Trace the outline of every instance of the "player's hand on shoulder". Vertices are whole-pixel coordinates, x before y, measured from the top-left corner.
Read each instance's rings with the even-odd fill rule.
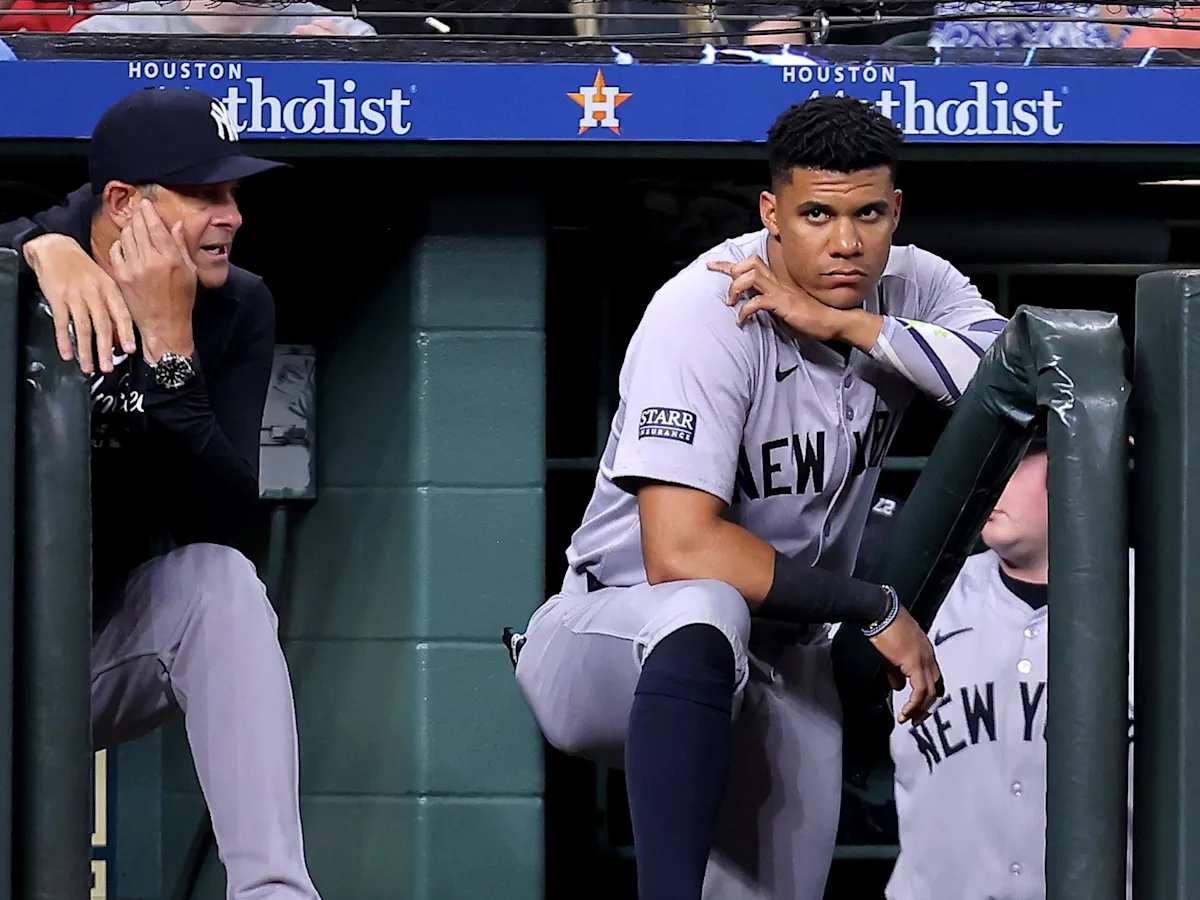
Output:
[[[876,649],[888,663],[888,677],[894,690],[901,690],[907,681],[911,686],[910,697],[896,718],[902,724],[910,720],[918,724],[926,718],[944,691],[941,674],[933,647],[925,633],[904,607],[901,607],[894,622],[870,640]]]
[[[733,306],[746,297],[737,311],[737,323],[742,325],[757,312],[766,311],[798,333],[822,341],[837,338],[840,332],[838,317],[839,311],[826,306],[803,290],[783,285],[760,256],[754,255],[736,262],[717,260],[708,262],[707,269],[730,276],[731,281],[725,301],[726,305]]]
[[[59,234],[45,234],[28,241],[23,248],[24,256],[37,276],[38,284],[50,307],[53,318],[58,351],[64,362],[73,359],[76,352],[72,345],[71,332],[75,335],[80,368],[86,374],[92,374],[97,366],[104,373],[112,372],[114,341],[118,341],[125,353],[133,353],[136,348],[132,319],[120,288],[114,281],[72,237]]]

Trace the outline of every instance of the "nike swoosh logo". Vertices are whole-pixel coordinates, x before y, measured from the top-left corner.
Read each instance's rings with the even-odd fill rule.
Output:
[[[934,635],[933,642],[935,647],[939,646],[943,643],[951,638],[963,633],[973,630],[973,626],[968,626],[963,628],[958,629],[945,633],[939,632]]]
[[[783,381],[798,369],[798,364],[785,370],[781,369],[777,366],[775,372],[775,376],[777,383]]]

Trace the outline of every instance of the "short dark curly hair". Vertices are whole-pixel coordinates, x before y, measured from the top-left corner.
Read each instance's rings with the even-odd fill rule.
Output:
[[[904,139],[901,129],[871,105],[851,97],[821,96],[791,106],[778,117],[768,132],[767,149],[772,184],[788,182],[792,168],[798,167],[845,173],[883,166],[888,166],[895,183],[900,150]]]

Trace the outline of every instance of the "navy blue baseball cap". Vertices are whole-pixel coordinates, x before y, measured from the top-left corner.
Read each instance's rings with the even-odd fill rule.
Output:
[[[247,156],[240,150],[236,125],[221,102],[199,91],[175,88],[151,88],[137,91],[118,101],[105,111],[94,129],[89,150],[89,173],[93,190],[99,193],[109,181],[118,180],[132,184],[193,185],[210,184],[241,179],[285,164]]]

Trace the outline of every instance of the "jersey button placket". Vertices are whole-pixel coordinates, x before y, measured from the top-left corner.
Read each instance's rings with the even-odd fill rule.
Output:
[[[838,419],[838,432],[840,443],[845,450],[846,455],[844,467],[837,487],[826,510],[821,530],[822,537],[818,545],[817,559],[820,559],[824,551],[824,539],[831,535],[833,525],[832,520],[835,508],[849,479],[854,462],[854,445],[852,436],[846,423],[854,417],[847,401],[845,388],[852,384],[852,377],[848,372],[842,379],[843,389],[836,392],[836,411]],[[836,391],[836,380],[832,385]],[[837,459],[836,451],[833,458]]]

